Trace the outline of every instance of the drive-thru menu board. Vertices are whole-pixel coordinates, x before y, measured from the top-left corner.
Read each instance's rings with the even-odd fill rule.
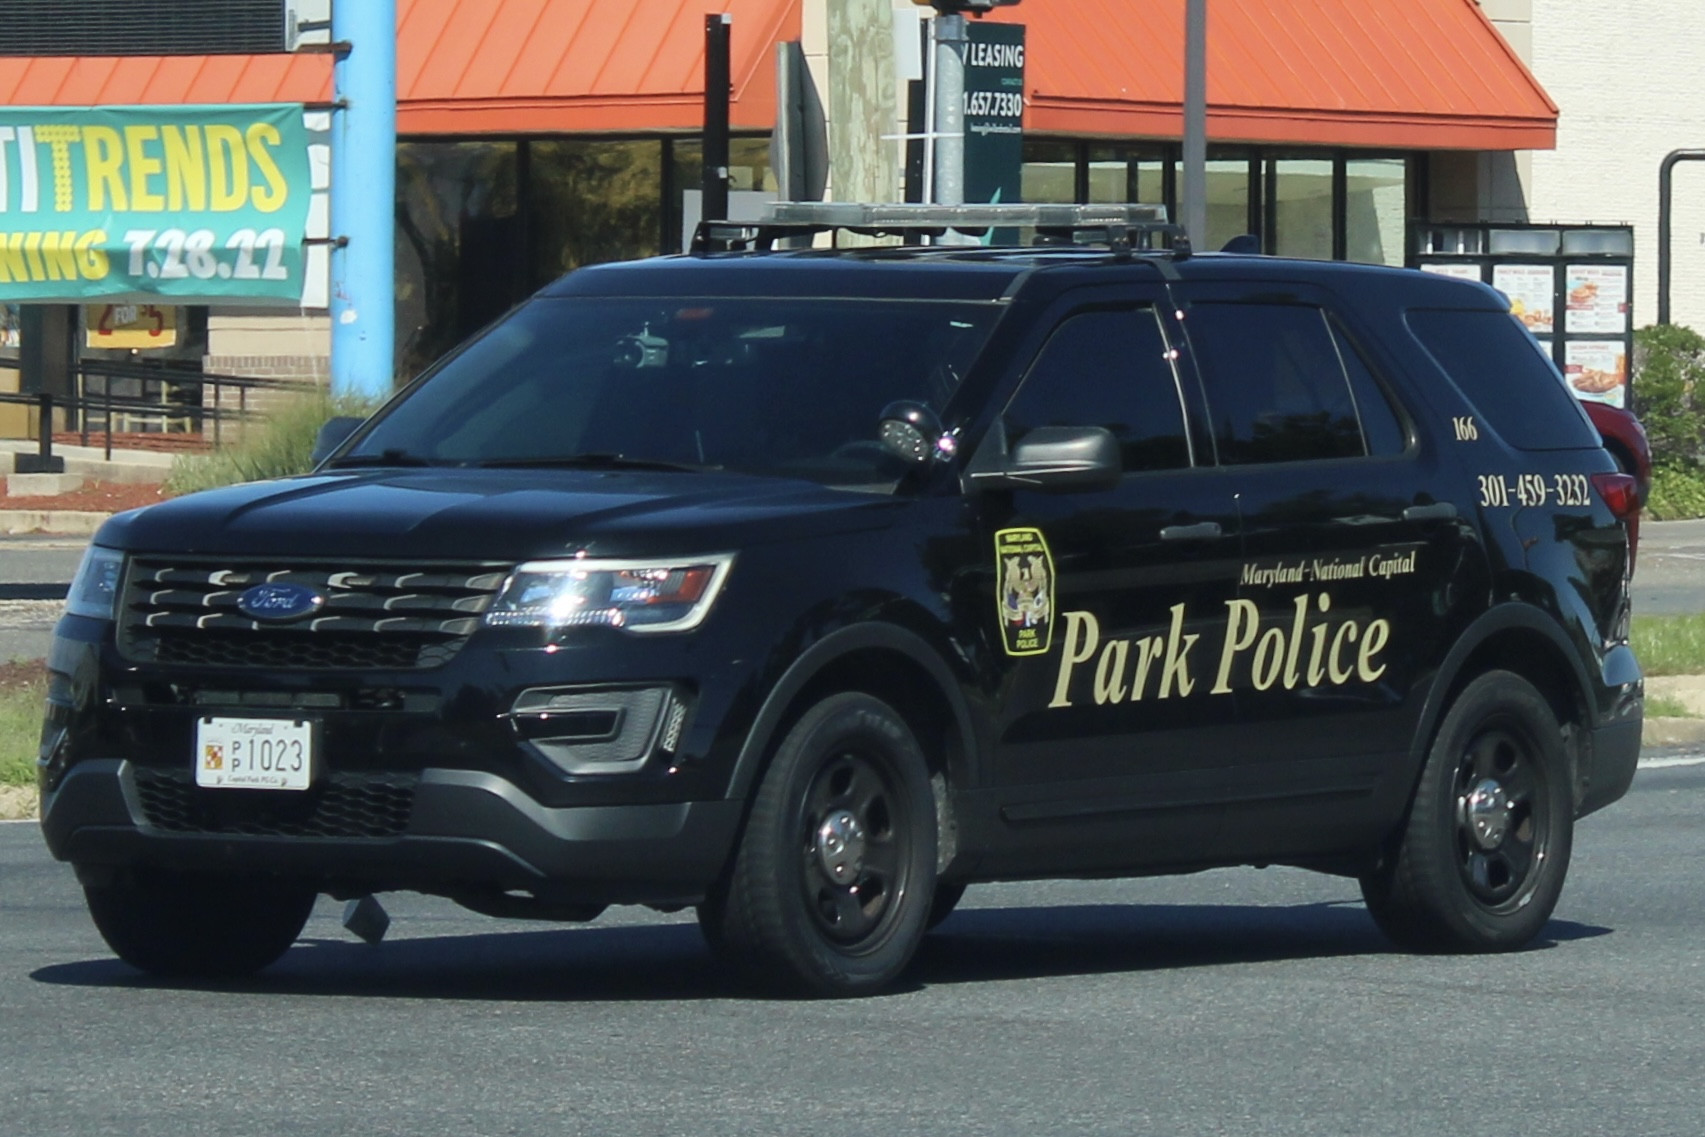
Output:
[[[1455,225],[1421,224],[1416,229],[1414,268],[1488,283],[1509,298],[1512,313],[1538,339],[1578,397],[1626,407],[1632,403],[1628,377],[1632,346],[1631,284],[1633,264],[1633,232],[1630,226]]]

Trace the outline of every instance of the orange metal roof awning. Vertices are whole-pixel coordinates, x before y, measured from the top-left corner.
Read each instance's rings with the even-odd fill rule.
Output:
[[[1420,149],[1553,149],[1559,111],[1473,0],[1212,0],[1208,5],[1208,135],[1214,141]],[[1177,138],[1182,134],[1184,0],[1075,0],[1068,6],[1035,4],[998,10],[997,20],[1028,25],[1026,130],[1045,134]]]
[[[532,134],[695,131],[702,126],[703,16],[725,10],[734,18],[731,122],[738,129],[769,130],[775,122],[774,44],[800,33],[802,0],[399,0],[398,68],[399,132],[406,135]],[[1216,141],[1418,149],[1508,150],[1554,147],[1558,110],[1472,0],[1213,0],[1209,5],[1209,136]],[[1028,25],[1026,128],[1034,134],[1137,138],[1180,138],[1185,0],[1033,0],[991,18]],[[0,105],[55,105],[320,101],[331,98],[330,58],[318,55],[0,59]]]
[[[398,0],[398,132],[412,134],[561,133],[695,131],[703,127],[704,15],[727,11],[733,18],[730,118],[735,129],[771,130],[775,121],[774,44],[800,36],[800,0]],[[70,106],[324,101],[332,98],[331,58],[323,53],[288,56],[62,57],[0,59],[0,105]]]

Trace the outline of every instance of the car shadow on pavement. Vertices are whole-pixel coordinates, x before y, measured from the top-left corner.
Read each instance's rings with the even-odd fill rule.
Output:
[[[451,936],[395,937],[379,945],[309,937],[300,941],[277,963],[255,978],[233,983],[173,982],[143,975],[114,958],[45,966],[30,975],[40,983],[71,986],[184,989],[330,997],[521,1001],[595,1001],[763,998],[718,965],[694,924],[680,924],[617,927],[582,927]],[[1314,959],[1398,954],[1358,903],[1336,902],[1286,906],[1178,905],[1083,905],[961,909],[926,938],[911,966],[889,993],[910,992],[937,985],[1169,970],[1185,967],[1255,965]],[[1610,934],[1610,929],[1554,919],[1528,951]]]

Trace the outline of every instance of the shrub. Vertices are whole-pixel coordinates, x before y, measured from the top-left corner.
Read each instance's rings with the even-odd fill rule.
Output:
[[[333,397],[322,390],[283,402],[262,420],[248,425],[237,440],[207,454],[181,454],[175,460],[163,486],[169,494],[181,494],[242,482],[270,479],[304,473],[312,469],[311,450],[320,427],[330,418],[342,415],[366,417],[377,407],[372,401],[352,396]]]
[[[1645,510],[1646,515],[1656,520],[1675,520],[1705,517],[1705,472],[1694,466],[1667,461],[1654,465],[1652,482]]]
[[[1634,377],[1640,415],[1650,440],[1655,460],[1661,465],[1698,470],[1705,445],[1705,337],[1680,325],[1655,325],[1639,329],[1635,335]]]

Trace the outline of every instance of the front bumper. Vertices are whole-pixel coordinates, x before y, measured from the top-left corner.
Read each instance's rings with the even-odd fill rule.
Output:
[[[198,872],[292,876],[334,893],[408,889],[454,896],[483,896],[519,890],[553,902],[587,904],[644,903],[666,905],[697,903],[722,871],[741,822],[739,801],[547,807],[495,773],[431,768],[420,772],[405,826],[393,837],[283,835],[247,832],[177,832],[151,824],[142,803],[137,766],[111,758],[76,763],[42,803],[42,825],[49,849],[60,859],[91,866],[148,864]]]

